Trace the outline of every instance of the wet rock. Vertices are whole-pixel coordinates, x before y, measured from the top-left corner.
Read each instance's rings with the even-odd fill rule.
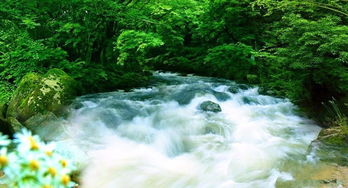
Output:
[[[202,94],[201,95],[208,93],[211,93],[209,86],[203,85],[195,85],[183,89],[179,91],[174,93],[171,98],[176,101],[181,105],[185,105],[189,104],[194,97],[198,94]]]
[[[242,100],[244,104],[259,104],[259,103],[256,98],[244,96],[243,98],[242,96]]]
[[[338,127],[333,127],[322,129],[318,137],[315,141],[312,142],[311,147],[316,148],[316,156],[322,161],[333,163],[346,166],[348,165],[348,127],[346,126],[336,126]]]
[[[181,105],[186,105],[190,103],[191,101],[195,96],[195,92],[179,92],[181,93],[177,93],[173,95],[173,99],[179,103]]]
[[[214,91],[212,91],[212,93],[215,97],[217,100],[222,101],[226,101],[231,98],[230,95],[229,95],[226,93]]]
[[[245,90],[249,89],[249,86],[244,84],[239,84],[238,87],[243,90]]]
[[[68,75],[63,71],[59,69],[50,69],[45,75],[41,75],[34,73],[30,73],[24,76],[9,103],[7,111],[7,116],[18,120],[19,123],[23,123],[31,117],[35,115],[40,113],[44,114],[48,112],[60,113],[63,108],[64,107],[69,104],[69,103],[76,93],[76,84],[75,80]],[[14,120],[10,122],[15,122]]]
[[[239,92],[239,88],[236,86],[232,86],[227,90],[230,92],[234,94],[238,93]]]
[[[71,110],[72,109],[77,110],[85,106],[83,104],[79,102],[76,102],[70,105]]]
[[[24,126],[30,129],[35,129],[36,127],[44,125],[58,120],[57,116],[53,113],[52,112],[48,112],[44,114],[40,113],[35,115],[31,117],[27,120],[24,122]]]
[[[238,93],[242,90],[246,90],[249,89],[249,86],[244,84],[237,84],[239,85],[234,85],[229,87],[228,91],[234,94]]]
[[[199,105],[199,109],[203,111],[210,112],[220,112],[222,111],[220,105],[211,101],[206,101],[204,102]]]
[[[196,96],[200,96],[208,94],[214,95],[216,99],[217,99],[220,101],[225,101],[229,99],[230,99],[230,97],[227,93],[221,92],[216,91],[212,89],[210,85],[204,84],[198,84],[193,86],[187,87],[172,94],[170,98],[176,101],[181,105],[186,105],[190,103],[192,99],[196,97]]]

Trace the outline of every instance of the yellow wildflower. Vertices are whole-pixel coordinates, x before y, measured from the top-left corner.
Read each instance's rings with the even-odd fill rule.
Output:
[[[38,161],[36,160],[31,160],[29,163],[30,170],[31,169],[35,171],[39,169],[40,165]]]
[[[2,167],[7,165],[8,164],[8,160],[7,156],[3,155],[1,155],[0,158],[0,166],[2,166]]]
[[[67,186],[69,184],[70,180],[70,176],[68,175],[63,175],[61,181],[63,185]]]

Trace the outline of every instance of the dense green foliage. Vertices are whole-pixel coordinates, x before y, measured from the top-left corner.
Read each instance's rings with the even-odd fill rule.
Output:
[[[227,78],[246,83],[256,84],[273,91],[276,95],[288,97],[299,104],[313,106],[317,109],[325,109],[320,103],[336,98],[343,111],[348,100],[348,1],[336,0],[170,0],[34,0],[1,0],[0,13],[0,85],[1,99],[5,99],[26,73],[31,72],[43,73],[52,68],[60,68],[80,82],[80,93],[106,91],[122,88],[130,88],[145,84],[148,78],[148,71],[159,69]]]

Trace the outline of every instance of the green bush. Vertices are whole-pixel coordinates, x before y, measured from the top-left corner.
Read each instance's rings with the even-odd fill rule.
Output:
[[[208,50],[208,53],[205,58],[204,61],[205,66],[209,67],[210,71],[213,76],[218,76],[235,80],[243,81],[247,81],[247,76],[252,70],[255,65],[254,59],[252,55],[253,49],[249,46],[239,43],[235,44],[231,44],[221,45]]]

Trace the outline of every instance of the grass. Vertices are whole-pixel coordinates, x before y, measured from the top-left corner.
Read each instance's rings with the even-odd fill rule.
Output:
[[[332,98],[327,104],[323,103],[322,103],[327,111],[329,116],[329,126],[347,126],[348,124],[348,119],[344,112],[343,111],[343,107],[339,105],[335,98]]]

